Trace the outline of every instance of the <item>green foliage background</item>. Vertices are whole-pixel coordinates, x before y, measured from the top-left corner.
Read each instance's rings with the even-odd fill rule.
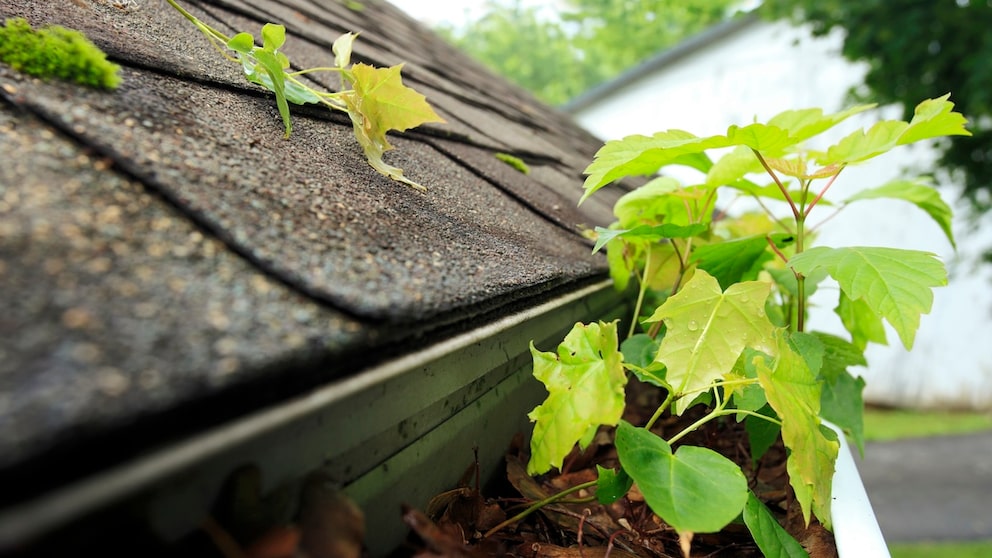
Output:
[[[786,18],[811,24],[814,35],[823,35],[838,27],[846,32],[842,54],[850,60],[867,62],[869,67],[864,86],[852,93],[857,98],[885,104],[894,103],[902,106],[906,117],[910,116],[918,99],[936,97],[951,91],[957,109],[968,117],[973,136],[945,138],[938,145],[941,154],[939,165],[964,187],[964,197],[971,202],[975,219],[992,208],[992,32],[992,2],[985,0],[765,0],[762,7],[763,14],[771,18]],[[991,250],[986,252],[986,259],[992,261]]]
[[[544,17],[539,7],[525,5],[519,0],[487,0],[485,15],[463,27],[442,26],[437,30],[451,42],[491,68],[551,104],[562,104],[594,86],[610,79],[641,61],[726,18],[733,13],[734,0],[567,0],[561,3],[560,20]]]

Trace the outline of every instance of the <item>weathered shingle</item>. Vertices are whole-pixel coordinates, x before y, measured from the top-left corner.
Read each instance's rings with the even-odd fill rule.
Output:
[[[83,31],[123,67],[121,87],[111,93],[29,78],[0,65],[0,349],[0,472],[10,479],[38,478],[46,466],[60,475],[78,475],[159,442],[305,390],[425,342],[428,336],[468,328],[528,302],[605,276],[605,259],[592,255],[579,225],[606,224],[610,206],[594,203],[577,211],[582,171],[599,143],[560,114],[484,70],[386,3],[367,1],[359,13],[338,2],[188,2],[190,11],[228,34],[243,30],[257,34],[263,22],[279,21],[290,29],[284,50],[299,67],[329,65],[331,42],[343,31],[361,30],[354,59],[384,65],[406,62],[405,82],[423,92],[447,121],[389,139],[397,147],[386,158],[430,190],[424,194],[379,175],[366,164],[347,117],[312,107],[294,107],[294,132],[286,141],[273,96],[241,78],[239,66],[224,60],[192,25],[162,2],[38,2],[15,0],[0,3],[0,17],[24,16],[34,25],[59,24]],[[526,159],[533,171],[526,175],[495,159],[498,150]],[[24,495],[36,488],[31,482],[17,485]],[[333,88],[336,76],[314,78]],[[68,473],[59,461],[77,459]]]

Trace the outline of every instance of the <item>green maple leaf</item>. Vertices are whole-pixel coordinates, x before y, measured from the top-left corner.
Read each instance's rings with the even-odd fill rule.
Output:
[[[633,481],[627,473],[621,468],[617,470],[603,468],[599,465],[595,465],[598,473],[596,495],[597,501],[603,504],[610,504],[627,494],[632,486]]]
[[[956,247],[952,229],[952,222],[953,212],[949,205],[943,200],[937,190],[931,185],[917,181],[897,179],[878,187],[864,190],[845,200],[845,204],[861,200],[885,198],[903,200],[912,203],[927,213],[940,227],[950,242],[952,246]]]
[[[898,140],[909,125],[905,121],[879,121],[866,131],[862,130],[856,130],[828,149],[825,155],[818,158],[818,163],[822,165],[845,164],[860,162],[869,159],[887,152],[898,145]]]
[[[627,176],[650,175],[658,171],[662,166],[676,162],[688,155],[698,154],[710,148],[727,146],[726,138],[721,136],[699,137],[681,130],[669,130],[649,136],[637,135],[628,136],[622,139],[608,141],[598,150],[592,163],[583,172],[588,175],[583,186],[585,192],[580,200],[580,204],[596,191],[609,183]]]
[[[915,107],[914,115],[907,128],[900,137],[898,141],[900,145],[931,138],[952,135],[973,135],[964,128],[967,121],[963,115],[952,111],[954,104],[948,100],[950,93],[941,97],[924,100]]]
[[[706,533],[717,532],[739,516],[747,500],[748,490],[747,481],[738,465],[713,450],[696,446],[680,446],[675,453],[667,442],[651,432],[622,421],[616,431],[615,442],[618,456],[624,471],[636,482],[651,510],[680,533]]]
[[[716,277],[722,287],[728,287],[743,280],[755,278],[760,270],[763,263],[771,259],[770,242],[781,248],[791,243],[794,239],[787,234],[775,233],[770,235],[760,235],[700,246],[693,252],[692,259],[702,269]]]
[[[613,208],[621,229],[631,229],[640,225],[670,224],[688,226],[705,221],[709,221],[715,201],[715,196],[710,195],[713,188],[703,187],[684,187],[677,181],[669,177],[659,177],[628,193],[619,198]]]
[[[708,174],[715,167],[704,152],[710,149],[733,146],[744,146],[773,156],[833,126],[852,115],[868,109],[874,105],[861,105],[830,115],[824,115],[820,109],[786,111],[772,118],[767,124],[757,123],[744,126],[729,126],[726,135],[699,137],[681,130],[670,130],[657,133],[652,136],[634,135],[618,140],[608,141],[597,153],[594,160],[584,172],[588,175],[584,185],[585,192],[579,203],[607,184],[627,176],[655,174],[663,165],[684,164]],[[736,157],[729,160],[707,179],[707,185],[722,185],[742,178],[747,171],[757,170],[746,159]]]
[[[823,132],[851,116],[875,107],[874,103],[855,106],[833,114],[824,115],[822,109],[814,108],[783,111],[769,120],[768,125],[775,126],[787,131],[791,141],[795,143],[802,142]]]
[[[742,179],[747,175],[763,172],[763,168],[751,149],[746,146],[738,146],[721,157],[711,166],[706,176],[706,185],[713,187],[728,185],[733,185],[740,181],[752,189],[759,188],[756,184]]]
[[[621,238],[608,243],[607,254],[607,260],[609,267],[609,272],[615,288],[619,292],[623,292],[628,286],[631,275],[634,270],[633,263],[627,252],[627,246]]]
[[[593,253],[597,252],[606,244],[616,238],[622,238],[644,242],[656,242],[672,238],[687,238],[699,235],[707,230],[707,224],[697,224],[684,226],[672,224],[663,224],[654,226],[644,225],[630,229],[609,229],[601,227],[596,227],[597,241],[593,249]]]
[[[735,363],[747,346],[773,354],[775,347],[770,345],[775,328],[765,315],[764,306],[772,284],[759,281],[735,283],[724,292],[715,278],[702,270],[696,270],[693,276],[678,293],[668,298],[647,321],[654,322],[663,320],[668,328],[655,360],[667,366],[667,382],[674,387],[677,396],[695,394],[706,389],[714,382],[731,372]],[[680,415],[696,396],[680,397],[675,403],[675,411]]]
[[[787,131],[776,126],[758,123],[754,123],[743,127],[734,125],[729,127],[726,136],[729,145],[742,146],[767,154],[779,153],[787,147],[794,144]]]
[[[831,430],[822,425],[819,417],[822,385],[808,365],[807,361],[797,350],[797,346],[789,341],[786,334],[778,336],[777,357],[771,358],[764,355],[754,355],[745,365],[753,368],[765,393],[769,403],[781,420],[783,442],[790,451],[787,466],[791,485],[802,508],[807,525],[813,512],[829,529],[832,478],[839,445]]]
[[[763,456],[778,440],[781,430],[780,424],[762,419],[752,415],[745,418],[745,428],[748,435],[749,443],[751,450],[752,463],[756,464]],[[774,410],[767,404],[756,411],[758,414],[777,419]],[[744,356],[749,356],[747,351]],[[752,369],[751,373],[757,374]]]
[[[868,342],[872,342],[882,345],[888,344],[885,328],[881,316],[876,313],[861,299],[853,300],[842,291],[840,292],[838,304],[834,311],[838,316],[846,329],[851,335],[851,342],[853,346],[862,351],[866,349]]]
[[[744,521],[764,556],[775,558],[809,558],[809,555],[799,542],[785,530],[767,508],[753,493],[749,492],[743,515]]]
[[[930,312],[933,298],[932,287],[947,285],[947,275],[943,264],[931,253],[890,248],[866,247],[849,247],[839,248],[815,247],[791,258],[788,263],[799,273],[808,274],[819,268],[825,269],[839,284],[844,294],[853,301],[861,300],[876,314],[881,316],[893,326],[906,348],[911,349],[918,328],[921,314]]]
[[[386,68],[377,68],[364,64],[356,64],[344,75],[354,89],[342,93],[353,125],[355,135],[364,152],[369,163],[375,170],[389,177],[423,191],[424,187],[404,177],[402,170],[383,162],[383,154],[392,148],[386,138],[387,132],[395,130],[401,132],[428,122],[444,122],[429,105],[423,95],[402,84],[401,74],[402,64]]]
[[[528,466],[528,474],[539,474],[561,466],[564,458],[577,442],[583,448],[589,445],[599,425],[616,425],[620,419],[625,406],[624,389],[627,379],[623,366],[623,358],[618,348],[616,321],[609,323],[576,324],[558,347],[557,353],[538,351],[531,342],[535,378],[544,383],[549,393],[547,399],[527,416],[535,423],[531,444],[531,456]]]
[[[898,146],[926,139],[951,135],[971,135],[964,127],[966,120],[962,114],[952,111],[954,104],[948,101],[949,94],[939,98],[926,100],[917,105],[913,119],[909,122],[892,120],[878,122],[867,131],[857,130],[827,150],[826,154],[817,160],[823,165],[855,163],[880,155]]]
[[[847,369],[852,366],[868,366],[862,349],[842,338],[821,332],[812,332],[811,335],[817,338],[823,347],[822,364],[819,375],[822,382],[821,409],[821,417],[842,428],[845,433],[851,437],[863,456],[864,450],[864,429],[863,422],[864,408],[862,392],[866,382],[862,378],[853,376]]]
[[[839,374],[854,366],[868,366],[862,349],[842,338],[831,334],[820,332],[811,332],[820,342],[823,347],[823,359],[819,374],[828,382],[834,382]]]
[[[821,416],[826,420],[841,428],[854,442],[863,458],[864,455],[864,405],[862,393],[866,384],[863,378],[854,376],[846,370],[841,370],[835,376],[833,380],[824,382],[821,398]]]
[[[290,66],[288,58],[277,49],[285,43],[285,26],[268,23],[262,27],[263,47],[254,46],[254,38],[248,33],[238,33],[227,42],[227,47],[234,51],[242,65],[243,71],[247,80],[262,86],[275,93],[278,108],[285,127],[285,137],[290,137],[292,126],[288,102],[299,104],[317,103],[321,100],[313,92],[294,82],[286,80],[285,69]]]
[[[674,219],[671,214],[673,209],[677,209],[677,200],[673,194],[683,188],[680,182],[670,177],[657,177],[634,190],[625,194],[618,199],[614,205],[613,211],[618,221],[619,227],[623,229],[630,229],[636,226],[648,223],[652,224],[664,221],[680,224],[688,224],[688,219],[684,207],[678,215],[682,219]]]
[[[428,122],[443,122],[428,103],[423,95],[404,85],[401,76],[402,64],[386,68],[377,68],[362,63],[352,66],[350,71],[353,79],[353,88],[362,100],[361,112],[374,120],[375,130],[383,132],[393,130],[401,132]]]
[[[767,401],[760,385],[756,383],[723,386],[725,396],[732,399],[734,408],[739,410],[756,412],[767,405]],[[745,367],[744,362],[750,353],[756,352],[752,349],[746,349],[740,359],[736,362],[733,371],[725,378],[732,380],[756,379],[756,374]],[[739,422],[748,416],[742,413],[738,413],[735,419]]]

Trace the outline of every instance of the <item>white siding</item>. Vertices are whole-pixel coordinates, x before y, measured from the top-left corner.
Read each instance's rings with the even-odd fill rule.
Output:
[[[813,40],[805,30],[782,23],[755,22],[623,87],[575,114],[577,120],[604,140],[674,128],[687,130],[699,135],[724,133],[728,124],[746,124],[755,118],[765,119],[787,108],[818,107],[830,112],[845,108],[847,89],[861,81],[865,68],[845,61],[840,54],[841,35]],[[825,245],[874,245],[928,250],[939,254],[951,270],[950,287],[936,290],[933,313],[924,317],[912,353],[905,351],[894,332],[889,332],[890,345],[868,347],[869,370],[861,370],[867,381],[866,396],[872,402],[921,407],[992,408],[992,266],[976,267],[979,252],[992,245],[992,222],[986,219],[979,231],[969,231],[962,218],[956,227],[957,254],[931,219],[911,204],[896,201],[869,201],[852,205],[826,225],[818,241]],[[934,152],[926,146],[912,146],[845,170],[831,191],[838,200],[865,186],[879,185],[898,176],[901,170],[915,165],[927,171]],[[825,289],[813,301],[821,307],[814,310],[812,327],[840,334],[844,330],[832,311],[837,295],[833,289]],[[837,137],[881,118],[898,118],[900,113],[891,109],[853,118],[839,128]],[[942,187],[939,192],[951,203],[957,198],[954,187]]]

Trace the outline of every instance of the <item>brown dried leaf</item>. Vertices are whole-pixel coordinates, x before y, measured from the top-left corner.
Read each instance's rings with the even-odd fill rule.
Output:
[[[310,558],[359,558],[362,554],[365,531],[364,515],[355,503],[338,489],[321,472],[312,475],[305,481],[301,496],[300,524],[302,531],[301,547]]]
[[[463,535],[457,536],[446,530],[441,528],[433,522],[422,512],[408,506],[404,506],[403,513],[403,520],[421,539],[431,553],[417,555],[426,557],[475,558],[482,556],[481,552],[466,546]]]
[[[250,545],[245,552],[246,558],[292,558],[296,555],[302,535],[300,529],[294,526],[283,526],[271,529]]]

